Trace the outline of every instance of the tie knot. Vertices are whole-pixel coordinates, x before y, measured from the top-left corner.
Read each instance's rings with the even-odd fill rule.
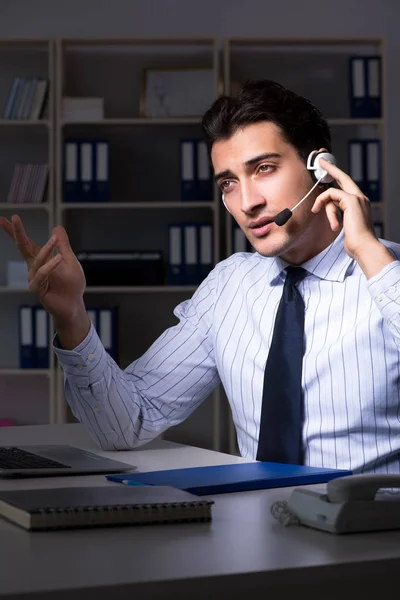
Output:
[[[286,277],[285,284],[288,285],[294,286],[299,282],[307,275],[307,271],[301,267],[288,266],[285,270],[286,272]]]

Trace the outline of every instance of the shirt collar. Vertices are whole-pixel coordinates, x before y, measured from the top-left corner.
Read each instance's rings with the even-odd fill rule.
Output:
[[[346,252],[344,248],[344,232],[342,230],[335,240],[326,248],[321,252],[309,260],[300,265],[310,273],[321,279],[332,281],[343,282],[348,272],[354,261]],[[280,257],[275,257],[275,272],[272,279],[281,274],[282,272],[289,264]]]

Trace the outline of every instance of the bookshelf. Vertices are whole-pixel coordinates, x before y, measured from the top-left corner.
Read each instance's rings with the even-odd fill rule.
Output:
[[[274,39],[230,38],[224,40],[223,49],[224,93],[229,94],[234,87],[248,79],[270,79],[278,81],[290,89],[309,99],[321,110],[331,127],[333,152],[337,159],[338,166],[350,174],[348,146],[349,140],[379,139],[381,146],[381,166],[386,164],[387,141],[386,136],[386,106],[385,83],[386,77],[385,40],[380,38],[292,38]],[[351,98],[349,60],[353,56],[380,56],[382,61],[381,78],[382,110],[380,118],[355,118],[351,116],[350,96]],[[381,174],[381,187],[382,191],[380,201],[371,203],[374,222],[383,224],[383,237],[389,237],[387,185],[387,171],[383,168]],[[227,211],[224,216],[226,237],[226,255],[228,256],[235,251],[233,243],[233,219]],[[230,414],[229,419],[229,453],[238,454],[235,426]]]
[[[200,68],[212,70],[212,99],[217,97],[220,79],[218,42],[213,39],[73,39],[56,40],[55,147],[56,178],[55,185],[55,220],[66,227],[74,251],[145,251],[160,250],[168,260],[168,224],[180,222],[211,223],[213,227],[213,247],[214,263],[220,259],[220,227],[219,202],[214,189],[208,200],[183,202],[180,197],[180,167],[179,144],[182,139],[201,138],[201,116],[142,116],[144,73],[149,69],[193,69]],[[88,285],[85,294],[86,305],[119,306],[119,365],[123,368],[140,356],[167,327],[174,324],[173,309],[177,304],[191,296],[197,287],[192,285],[168,285],[166,279],[163,285],[95,285]],[[69,139],[107,140],[109,147],[109,168],[111,187],[111,202],[67,202],[64,193],[64,144]],[[210,438],[203,443],[215,449],[220,449],[220,392],[218,388],[192,419],[166,432],[164,438],[180,441],[197,436],[202,420]],[[78,118],[63,114],[63,98],[102,98],[105,106],[101,118]],[[71,415],[64,398],[62,371],[57,369],[57,421],[70,421]]]
[[[53,83],[55,55],[55,43],[48,39],[0,40],[0,144],[2,159],[0,174],[0,214],[10,219],[12,214],[19,213],[31,236],[39,243],[44,243],[48,238],[54,223],[54,205],[53,201],[54,181],[54,136],[55,132]],[[56,423],[55,373],[54,357],[50,355],[48,368],[21,369],[19,361],[19,306],[23,304],[34,305],[38,303],[27,289],[7,285],[7,261],[20,260],[19,252],[6,235],[2,235],[0,241],[0,292],[1,312],[0,321],[3,343],[0,350],[0,419],[13,419],[18,424]],[[47,185],[43,202],[35,204],[7,202],[16,163],[44,163],[48,165]],[[15,78],[24,79],[39,78],[48,81],[47,98],[40,118],[30,118],[29,114],[24,115],[16,112],[11,119],[6,109]],[[49,332],[49,345],[52,338]]]

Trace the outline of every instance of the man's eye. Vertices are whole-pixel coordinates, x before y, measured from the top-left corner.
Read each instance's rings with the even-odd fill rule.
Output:
[[[273,165],[263,164],[261,165],[260,165],[258,170],[262,172],[268,172],[274,168]]]
[[[220,185],[222,191],[227,191],[227,190],[230,186],[232,182],[229,180],[225,180],[227,181],[222,181]]]

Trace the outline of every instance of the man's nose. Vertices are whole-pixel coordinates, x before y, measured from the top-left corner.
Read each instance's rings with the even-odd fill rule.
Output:
[[[241,190],[241,209],[243,213],[248,214],[252,213],[255,209],[265,204],[265,199],[255,187],[251,186],[244,186]]]

